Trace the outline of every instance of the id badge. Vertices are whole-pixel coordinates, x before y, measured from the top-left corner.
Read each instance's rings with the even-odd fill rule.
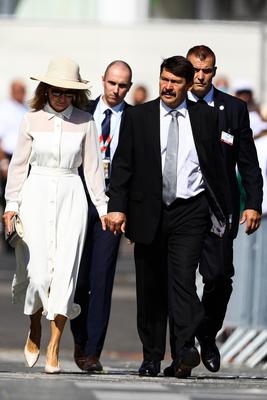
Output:
[[[221,137],[221,141],[227,144],[232,146],[234,141],[234,137],[231,133],[223,131],[222,130]]]
[[[103,158],[103,163],[104,175],[105,179],[109,179],[110,177],[110,160],[109,158],[105,158],[104,160]]]

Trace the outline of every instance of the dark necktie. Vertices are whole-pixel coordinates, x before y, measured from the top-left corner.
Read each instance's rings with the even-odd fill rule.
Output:
[[[205,98],[198,98],[198,99],[197,103],[206,104],[208,103],[203,99]]]
[[[178,157],[179,135],[179,127],[177,118],[179,113],[176,109],[170,112],[172,118],[170,124],[168,134],[166,153],[164,168],[163,173],[163,200],[164,204],[169,205],[176,199],[177,183],[177,161]]]
[[[105,117],[101,125],[101,130],[102,138],[101,151],[105,153],[105,157],[107,158],[110,157],[110,144],[109,146],[110,140],[110,125],[112,112],[110,109],[106,109],[104,113],[105,115]]]

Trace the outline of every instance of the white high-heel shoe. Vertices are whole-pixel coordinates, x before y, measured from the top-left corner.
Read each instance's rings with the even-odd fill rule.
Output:
[[[52,366],[46,362],[45,369],[45,373],[50,374],[58,374],[62,371],[61,370],[59,362],[58,365],[56,367]]]
[[[38,360],[40,353],[39,349],[38,352],[34,353],[29,351],[27,348],[27,344],[29,339],[30,334],[29,332],[27,339],[26,344],[24,348],[24,354],[27,365],[31,368],[35,365]]]

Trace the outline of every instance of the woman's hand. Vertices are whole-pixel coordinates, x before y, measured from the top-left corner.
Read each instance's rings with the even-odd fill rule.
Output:
[[[100,217],[102,227],[102,231],[103,229],[105,232],[106,228],[106,216],[108,215],[105,215]]]
[[[13,217],[13,216],[17,214],[17,212],[12,211],[8,211],[3,214],[2,218],[4,222],[5,230],[8,233],[6,234],[10,234],[12,230],[12,225],[11,221]]]

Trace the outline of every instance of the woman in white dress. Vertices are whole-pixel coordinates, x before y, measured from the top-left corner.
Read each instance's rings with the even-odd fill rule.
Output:
[[[78,65],[72,60],[61,58],[50,62],[46,75],[31,78],[40,81],[31,104],[33,111],[26,114],[21,126],[18,143],[10,164],[5,195],[7,204],[3,218],[7,232],[11,232],[11,218],[19,213],[24,229],[23,239],[15,248],[17,267],[12,286],[13,302],[24,301],[24,313],[30,316],[30,328],[24,351],[27,364],[31,367],[37,362],[40,350],[41,330],[41,316],[44,315],[51,323],[51,335],[47,350],[45,373],[59,373],[60,369],[58,357],[60,340],[67,318],[72,319],[80,314],[80,306],[73,302],[78,271],[85,237],[87,222],[87,202],[84,188],[78,173],[78,167],[82,164],[87,188],[102,220],[103,229],[105,229],[106,200],[104,177],[97,133],[91,114],[80,109],[88,100],[87,81],[81,80]]]

